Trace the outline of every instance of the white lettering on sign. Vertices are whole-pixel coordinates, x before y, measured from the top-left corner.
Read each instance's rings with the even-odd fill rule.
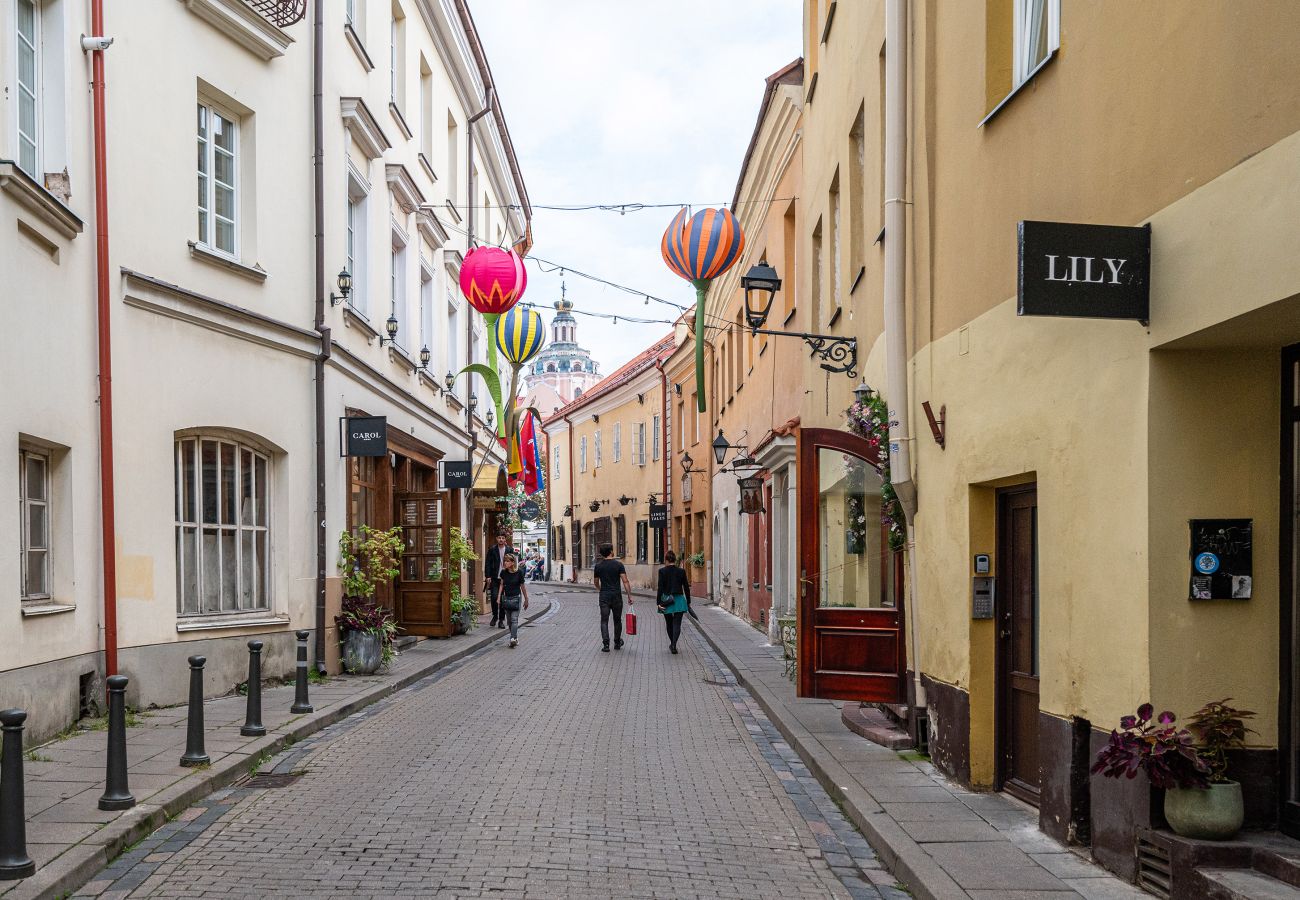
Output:
[[[372,440],[377,439],[381,436],[379,432],[376,431],[372,432],[353,432],[351,436],[356,440]]]
[[[1094,279],[1094,263],[1097,257],[1068,256],[1068,267],[1063,264],[1059,275],[1057,268],[1058,255],[1045,254],[1048,264],[1047,280],[1074,283],[1120,284],[1119,275],[1128,259],[1102,258],[1111,275],[1108,281],[1105,272],[1097,271]]]

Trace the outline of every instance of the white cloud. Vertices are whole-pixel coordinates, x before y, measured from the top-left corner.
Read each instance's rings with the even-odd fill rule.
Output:
[[[491,65],[531,199],[535,204],[729,202],[767,77],[800,54],[802,9],[793,0],[473,0],[470,5]],[[667,270],[659,255],[660,238],[674,210],[564,212],[534,210],[534,254],[688,306],[694,299],[693,287]],[[608,374],[670,329],[666,324],[632,325],[578,316],[579,336]],[[674,319],[675,310],[569,275],[568,295],[577,308],[636,317]],[[560,296],[560,274],[544,274],[531,265],[527,300],[547,306]]]

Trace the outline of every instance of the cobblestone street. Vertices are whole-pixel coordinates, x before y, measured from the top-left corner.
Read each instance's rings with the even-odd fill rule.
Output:
[[[96,876],[78,896],[125,897],[289,896],[724,897],[902,897],[872,852],[697,633],[688,627],[679,656],[669,655],[662,627],[650,604],[640,603],[642,630],[621,652],[600,653],[594,595],[557,588],[534,588],[534,603],[546,595],[556,602],[550,614],[523,630],[517,650],[500,641],[267,761],[260,771],[285,775],[283,787],[248,784],[217,793],[161,829]]]

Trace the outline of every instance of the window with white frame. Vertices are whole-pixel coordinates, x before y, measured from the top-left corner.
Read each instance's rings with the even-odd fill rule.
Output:
[[[177,611],[182,617],[270,609],[270,459],[263,451],[240,442],[218,436],[184,436],[175,442],[175,476]]]
[[[35,0],[16,0],[16,25],[15,32],[17,67],[16,88],[17,110],[17,161],[20,168],[38,182],[42,181],[40,173],[42,147],[40,135],[42,113],[41,105],[40,74],[43,62],[41,58],[41,4]]]
[[[21,557],[21,600],[26,601],[43,601],[51,598],[50,525],[51,489],[49,453],[24,447],[19,454],[20,551]]]
[[[556,445],[553,452],[554,461],[551,474],[551,480],[556,483],[560,482],[561,478],[560,453],[560,447]]]
[[[613,437],[612,441],[613,457],[613,462],[617,463],[621,461],[621,423],[615,423],[613,427]]]
[[[450,269],[448,273],[446,294],[447,308],[446,349],[448,369],[454,374],[460,371],[461,365],[460,347],[461,335],[459,311],[460,303],[453,290],[452,285],[458,283]]]
[[[390,101],[401,110],[405,105],[405,17],[399,4],[394,2],[392,6],[390,53]]]
[[[1060,46],[1059,24],[1060,0],[1015,0],[1015,9],[1013,33],[1013,63],[1014,87],[1018,87],[1038,70]]]
[[[420,348],[429,348],[432,352],[433,334],[433,308],[434,282],[432,268],[426,259],[421,256],[420,265],[420,274],[421,280],[419,298]]]
[[[345,20],[348,25],[353,25],[356,17],[356,6],[357,0],[345,0]]]
[[[198,243],[210,249],[231,257],[237,256],[238,207],[237,194],[238,164],[238,126],[235,118],[209,103],[200,101],[197,105],[198,211]]]
[[[349,169],[347,191],[347,232],[346,267],[352,278],[352,288],[348,298],[349,305],[355,310],[363,312],[367,309],[367,300],[368,196],[368,186],[358,174]]]
[[[594,464],[595,468],[599,468],[603,465],[602,452],[602,432],[598,430],[594,435],[594,451],[595,459]]]
[[[587,471],[587,436],[582,436],[580,440],[579,467],[579,471],[583,473]]]
[[[407,318],[406,238],[395,227],[392,233],[392,249],[390,261],[390,314],[398,323],[398,330],[394,337],[394,341],[402,332],[402,324]],[[406,347],[404,338],[395,345],[399,347]]]
[[[647,557],[649,546],[649,526],[647,520],[636,521],[636,556],[635,560],[638,564],[647,562]]]
[[[646,426],[644,422],[639,422],[636,426],[636,438],[635,457],[637,465],[642,466],[646,465]]]
[[[660,458],[661,428],[660,416],[656,415],[652,417],[652,430],[651,451],[652,459],[656,461]]]

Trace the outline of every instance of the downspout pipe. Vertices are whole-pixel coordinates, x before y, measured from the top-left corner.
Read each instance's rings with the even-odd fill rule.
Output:
[[[671,471],[666,437],[667,433],[668,383],[666,372],[662,360],[656,362],[656,366],[659,370],[661,382],[661,425],[660,430],[662,491],[663,502],[666,506],[670,504],[669,483]],[[660,564],[664,563],[663,554],[668,547],[671,539],[671,516],[666,516],[665,526],[662,530],[663,534],[660,541],[660,554],[656,562]]]
[[[574,518],[573,512],[574,471],[573,465],[574,437],[573,427],[570,416],[566,414],[564,420],[566,424],[568,437],[568,474],[570,519]],[[578,556],[571,533],[569,543],[570,551],[573,555],[573,563],[570,567],[570,582],[576,583],[576,577]]]
[[[331,353],[331,332],[325,321],[324,177],[323,168],[323,87],[324,3],[314,3],[313,31],[313,197],[314,209],[315,297],[314,326],[320,337],[320,350],[314,359],[315,466],[316,486],[315,506],[316,542],[315,664],[318,672],[324,672],[326,643],[326,594],[328,553],[325,432],[325,364]]]
[[[109,225],[106,151],[105,78],[104,48],[91,49],[94,176],[96,223],[96,288],[98,361],[99,365],[99,456],[100,460],[103,611],[105,675],[112,676],[118,673],[118,652],[114,466],[113,443],[113,405],[111,347],[111,316],[109,270]],[[91,0],[91,31],[96,36],[103,35],[103,0]]]
[[[884,271],[884,314],[887,388],[889,404],[891,480],[906,519],[910,598],[907,611],[911,637],[915,703],[918,713],[927,706],[921,675],[917,598],[914,519],[918,509],[916,485],[912,475],[907,333],[906,328],[906,204],[908,0],[887,0],[885,14],[886,51],[885,86],[884,220],[885,224]]]

